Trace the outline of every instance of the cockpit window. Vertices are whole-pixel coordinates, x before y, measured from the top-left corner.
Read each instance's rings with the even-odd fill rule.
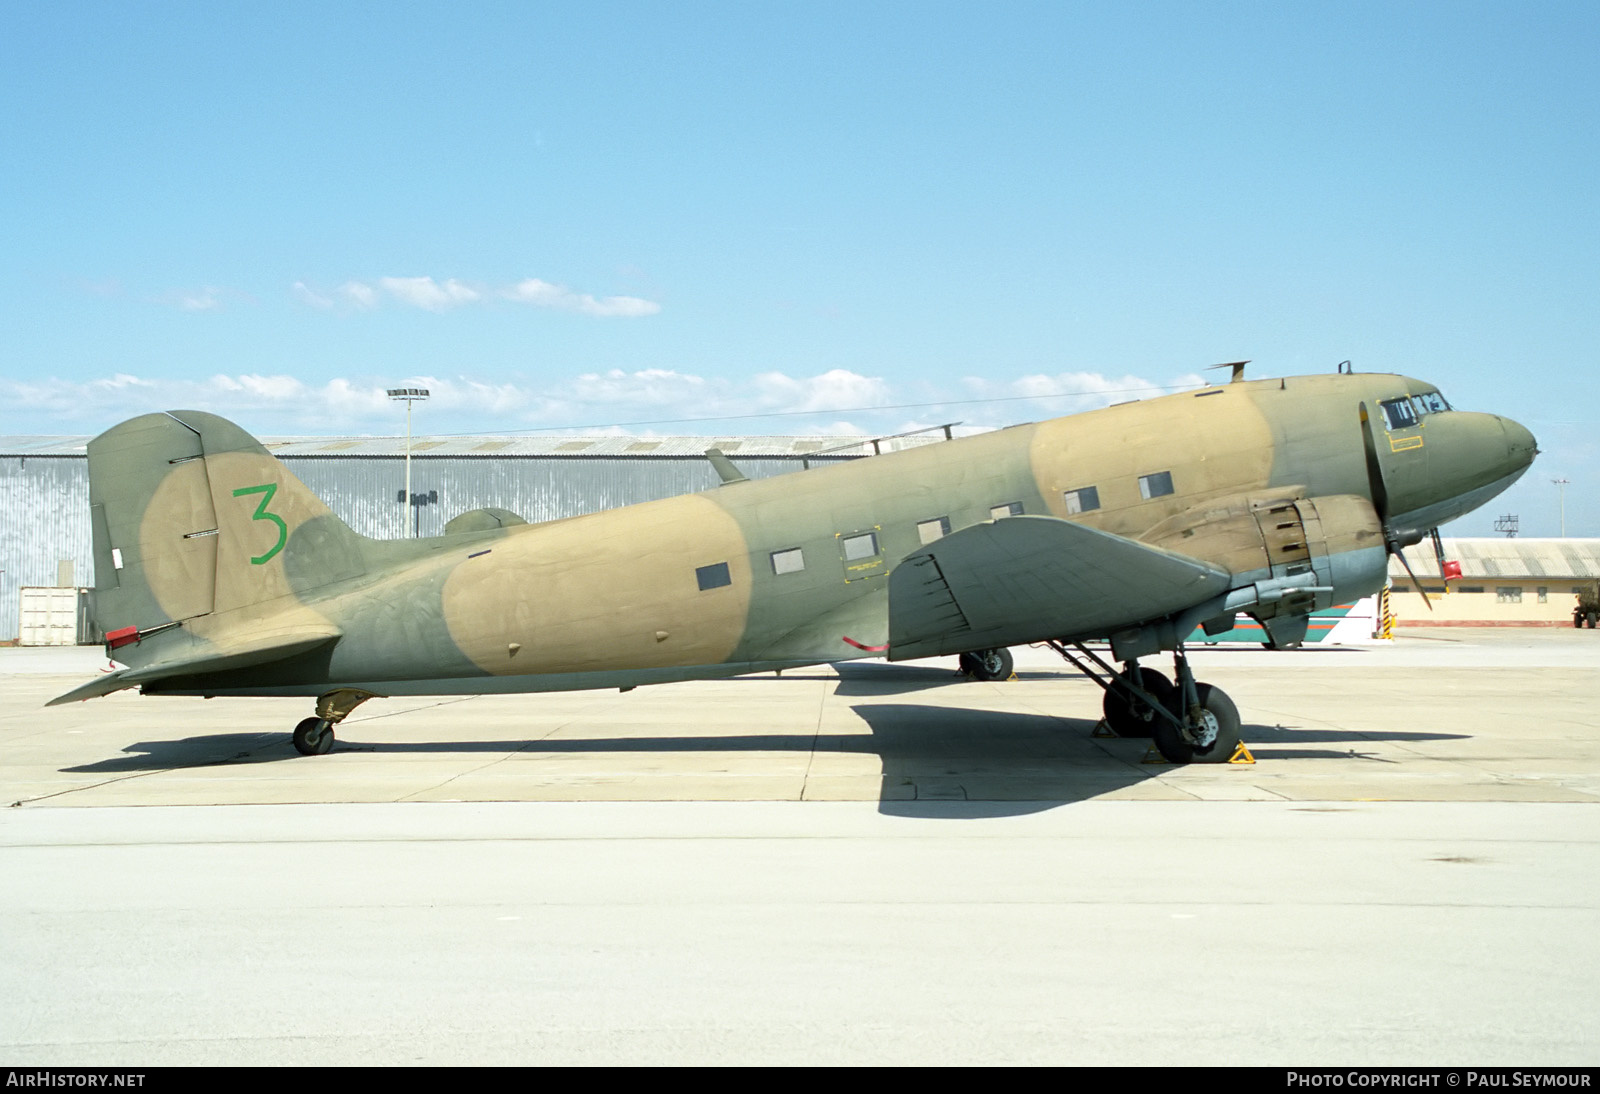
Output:
[[[1451,409],[1444,397],[1437,391],[1419,393],[1411,398],[1419,415],[1447,411]]]
[[[1392,431],[1418,425],[1419,415],[1409,396],[1385,401],[1379,404],[1385,413],[1387,428]]]

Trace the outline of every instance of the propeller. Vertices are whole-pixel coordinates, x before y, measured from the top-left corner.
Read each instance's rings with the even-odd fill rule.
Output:
[[[1418,579],[1404,553],[1399,532],[1390,524],[1389,497],[1378,454],[1374,422],[1367,405],[1364,401],[1361,406],[1361,417],[1369,487],[1374,508],[1379,519],[1386,548],[1389,554],[1399,559],[1413,586],[1422,597],[1429,611],[1435,610],[1430,597]],[[1443,571],[1443,550],[1436,528],[1432,532],[1442,575]]]

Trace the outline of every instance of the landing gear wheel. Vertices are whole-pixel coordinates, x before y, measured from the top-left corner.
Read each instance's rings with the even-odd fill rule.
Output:
[[[962,672],[980,681],[1007,680],[1013,673],[1013,656],[1007,648],[974,651],[961,654],[958,660],[959,665]]]
[[[303,755],[316,755],[325,754],[332,749],[335,737],[331,723],[321,718],[311,717],[300,722],[295,728],[293,734],[293,742],[296,749]]]
[[[1203,725],[1187,727],[1183,732],[1166,719],[1157,719],[1152,726],[1152,735],[1155,745],[1168,761],[1177,764],[1196,763],[1224,763],[1231,758],[1240,740],[1240,721],[1237,710],[1231,699],[1221,689],[1201,682],[1196,687]],[[1210,743],[1197,746],[1196,739],[1211,738]]]
[[[1120,738],[1149,738],[1156,723],[1167,721],[1142,699],[1114,685],[1103,694],[1103,715],[1108,725]],[[1139,668],[1139,685],[1169,710],[1175,709],[1177,697],[1175,686],[1163,675],[1154,669]]]
[[[1197,684],[1196,689],[1202,708],[1217,720],[1217,732],[1214,742],[1205,749],[1193,748],[1192,763],[1225,763],[1231,759],[1241,741],[1240,731],[1241,723],[1237,708],[1229,696],[1220,689],[1208,684]]]

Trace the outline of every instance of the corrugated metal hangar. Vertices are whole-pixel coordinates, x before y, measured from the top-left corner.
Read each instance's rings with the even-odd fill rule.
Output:
[[[1405,557],[1432,603],[1432,610],[1424,604],[1399,560],[1390,559],[1391,609],[1401,624],[1432,625],[1504,624],[1509,625],[1571,625],[1579,588],[1600,578],[1600,539],[1562,538],[1443,538],[1444,558],[1461,564],[1462,577],[1443,580],[1432,544],[1427,541],[1404,550]]]
[[[440,534],[449,519],[472,508],[506,508],[535,523],[710,489],[720,481],[704,451],[716,446],[750,479],[801,470],[806,465],[859,458],[943,440],[938,432],[877,440],[831,436],[793,437],[496,437],[418,438],[411,443],[411,506],[403,505],[405,440],[398,438],[271,438],[262,442],[355,531],[376,538],[398,538],[410,530],[421,537]],[[20,635],[20,590],[25,587],[93,585],[86,447],[90,437],[0,436],[0,642],[15,641]]]
[[[402,505],[405,442],[397,438],[299,438],[266,440],[265,445],[357,532],[382,539],[404,535],[408,520],[415,535],[438,535],[451,517],[482,506],[509,509],[534,523],[712,488],[719,480],[704,451],[719,447],[750,478],[784,474],[814,463],[856,458],[936,442],[943,437],[935,433],[873,441],[822,437],[469,437],[413,441],[411,506]],[[1407,549],[1406,556],[1434,603],[1430,613],[1397,560],[1391,560],[1392,611],[1405,624],[1570,624],[1579,587],[1600,578],[1600,539],[1444,539],[1445,557],[1461,563],[1463,577],[1444,582],[1430,542]],[[21,588],[92,586],[86,437],[0,437],[0,642],[16,641],[22,631]],[[51,614],[36,627],[51,632],[84,630],[85,597],[36,597]]]

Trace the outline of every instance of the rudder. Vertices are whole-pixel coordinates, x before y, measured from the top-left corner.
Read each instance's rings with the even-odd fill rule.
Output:
[[[364,569],[362,539],[335,516],[319,498],[251,436],[228,420],[204,412],[180,410],[141,416],[107,430],[88,444],[91,512],[95,560],[97,621],[108,633],[135,626],[140,632],[206,615],[219,615],[359,575]]]

